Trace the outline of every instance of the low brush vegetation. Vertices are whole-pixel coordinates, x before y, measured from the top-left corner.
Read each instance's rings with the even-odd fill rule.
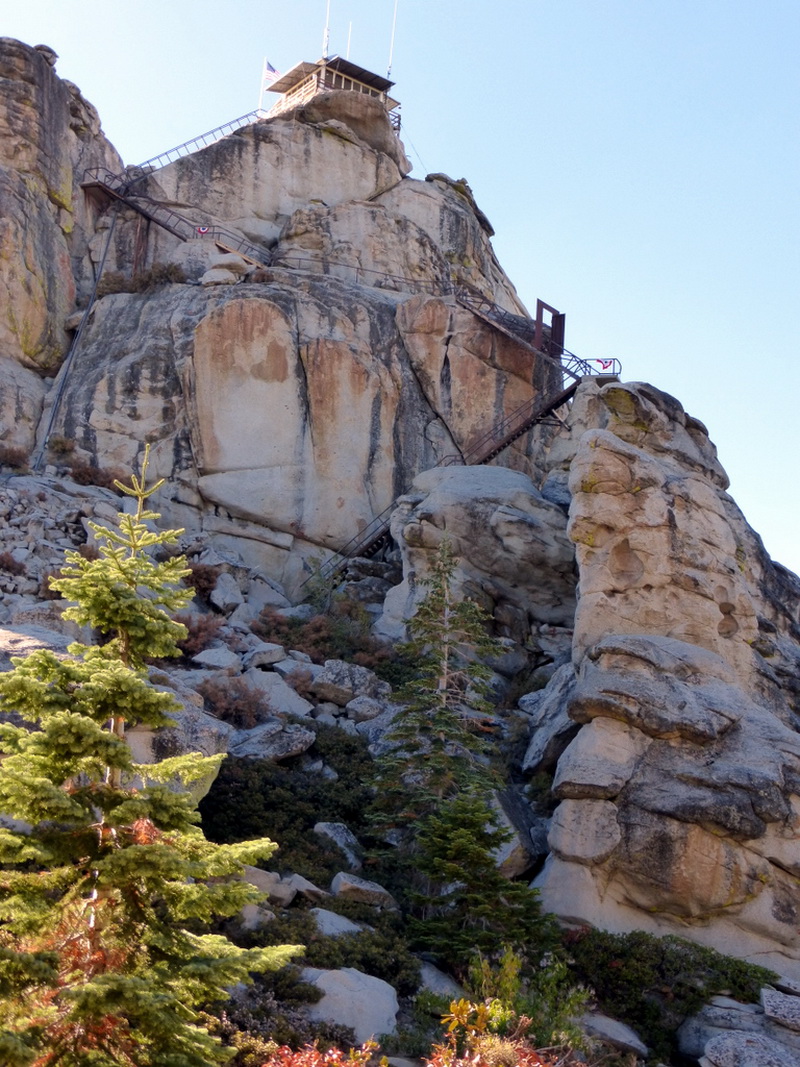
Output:
[[[6,467],[15,472],[21,473],[27,471],[29,457],[27,451],[22,448],[4,444],[0,444],[0,467]]]
[[[0,553],[0,571],[11,576],[23,576],[26,572],[26,567],[24,563],[15,559],[7,550]]]
[[[370,618],[363,606],[351,600],[333,597],[328,612],[317,614],[307,620],[285,617],[270,606],[263,609],[259,618],[252,626],[253,631],[264,640],[282,645],[286,648],[303,652],[317,665],[329,659],[342,659],[370,669],[394,686],[401,685],[415,673],[410,661],[394,648],[372,635]]]
[[[446,541],[440,548],[405,646],[394,650],[373,639],[363,607],[334,596],[329,611],[302,622],[266,608],[256,629],[261,637],[307,653],[314,662],[344,658],[390,676],[404,710],[384,736],[381,754],[373,759],[363,738],[315,721],[316,741],[304,755],[276,762],[160,751],[161,763],[135,767],[124,735],[130,724],[170,725],[175,700],[148,680],[147,663],[207,648],[223,624],[219,615],[176,615],[194,595],[207,599],[217,580],[218,568],[187,564],[174,548],[180,531],[154,532],[148,499],[143,477],[115,488],[133,498],[137,509],[112,530],[91,524],[99,546],[68,554],[67,566],[46,585],[74,604],[64,615],[96,633],[97,645],[72,645],[68,660],[38,650],[0,677],[0,712],[15,713],[37,730],[0,723],[0,810],[31,825],[31,832],[0,828],[0,1060],[11,1067],[193,1067],[336,1067],[386,1064],[374,1042],[358,1046],[347,1028],[310,1022],[301,1009],[321,993],[302,978],[300,967],[354,968],[391,983],[403,999],[405,1028],[383,1043],[385,1052],[418,1057],[426,1067],[559,1067],[630,1062],[591,1046],[575,1023],[591,1001],[631,1025],[665,1063],[675,1052],[675,1029],[717,991],[751,1001],[772,974],[679,939],[584,930],[563,934],[541,908],[536,891],[499,873],[495,856],[506,835],[497,822],[495,796],[504,786],[495,740],[479,727],[493,713],[486,660],[499,652],[481,608],[452,594],[455,561]],[[318,820],[345,823],[365,850],[360,875],[386,886],[401,906],[392,911],[329,896],[323,906],[361,925],[360,933],[324,937],[303,895],[255,929],[244,930],[239,918],[243,904],[264,901],[240,876],[243,862],[308,879],[322,890],[349,864],[337,845],[313,829]],[[209,678],[199,688],[210,713],[238,728],[251,728],[275,714],[267,698],[238,677]],[[466,996],[450,1001],[419,990],[421,955],[458,979]],[[196,812],[186,787],[221,763],[217,776]],[[545,812],[552,802],[547,776],[531,784],[530,797]],[[312,674],[299,663],[294,688],[308,690]],[[6,553],[0,555],[0,570],[21,566]]]
[[[173,263],[165,264],[157,263],[144,271],[138,272],[129,278],[120,272],[108,272],[103,275],[98,284],[97,293],[98,298],[117,293],[150,293],[167,284],[185,284],[187,280],[186,272],[180,265]]]
[[[294,908],[245,938],[243,942],[249,945],[270,946],[290,942],[304,944],[304,951],[295,961],[298,965],[329,969],[352,967],[393,984],[400,997],[410,997],[418,991],[420,983],[420,961],[410,950],[402,917],[398,913],[379,911],[368,905],[332,899],[324,905],[329,910],[339,913],[363,926],[362,932],[333,937],[320,935],[314,918],[305,907]]]
[[[220,679],[212,678],[205,680],[198,686],[198,690],[203,697],[208,711],[219,719],[239,729],[251,729],[274,716],[274,710],[266,694],[256,689],[241,677],[226,677]]]
[[[359,837],[367,832],[365,814],[373,798],[369,784],[372,768],[363,739],[346,734],[337,728],[316,724],[316,742],[304,756],[276,763],[270,761],[230,757],[223,763],[218,776],[200,806],[205,832],[212,840],[222,843],[234,843],[257,834],[279,841],[280,847],[274,861],[275,868],[285,873],[299,873],[325,889],[333,876],[345,867],[345,860],[338,848],[327,839],[314,834],[313,827],[323,814],[326,821],[343,822]],[[321,759],[335,777],[325,778],[315,769],[309,769],[309,760]]]
[[[119,490],[121,472],[113,468],[104,468],[76,458],[67,458],[67,464],[71,478],[79,485],[100,487],[122,495],[120,488]]]
[[[180,614],[176,616],[176,620],[183,625],[187,635],[176,642],[178,648],[183,655],[189,659],[211,646],[224,625],[224,620],[221,616],[209,614],[202,615],[194,614]]]
[[[639,931],[628,934],[618,934],[587,928],[565,936],[571,971],[576,978],[594,989],[603,1011],[632,1025],[656,1056],[667,1060],[676,1053],[675,1032],[684,1020],[697,1012],[711,996],[722,993],[745,1003],[758,1003],[761,987],[774,981],[777,976],[767,969],[723,955],[714,950],[675,936],[658,937]]]
[[[207,604],[210,596],[215,587],[221,571],[220,567],[198,562],[188,562],[189,573],[184,580],[186,585],[195,590],[196,597],[202,602]]]

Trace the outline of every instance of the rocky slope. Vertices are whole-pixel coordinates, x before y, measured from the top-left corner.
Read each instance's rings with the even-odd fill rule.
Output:
[[[41,415],[77,309],[86,300],[107,245],[107,267],[126,276],[159,262],[179,265],[186,280],[145,292],[113,292],[97,300],[68,377],[61,373],[54,431],[75,459],[101,467],[131,469],[149,440],[158,474],[169,480],[157,504],[169,523],[187,527],[185,545],[195,559],[222,568],[211,604],[227,624],[196,671],[244,677],[304,718],[296,731],[282,721],[247,737],[205,715],[194,677],[163,675],[186,704],[182,743],[285,757],[301,753],[318,717],[376,740],[393,710],[385,692],[314,688],[301,698],[283,680],[297,664],[289,649],[264,650],[249,626],[265,603],[290,613],[313,556],[340,547],[400,494],[392,522],[395,565],[365,564],[347,583],[387,638],[400,637],[438,544],[446,534],[460,559],[458,584],[488,609],[508,651],[494,666],[499,693],[526,693],[504,723],[529,739],[517,784],[547,774],[558,804],[548,823],[528,811],[517,843],[548,907],[570,922],[677,933],[766,965],[799,982],[800,796],[800,581],[770,559],[734,503],[706,428],[673,398],[646,384],[585,380],[558,428],[529,432],[489,467],[439,466],[523,402],[560,388],[560,373],[456,301],[452,286],[466,283],[512,313],[525,312],[491,252],[490,227],[464,184],[436,174],[417,182],[380,107],[353,94],[330,94],[293,113],[260,122],[149,175],[145,192],[202,226],[224,225],[271,253],[271,267],[254,269],[200,237],[183,243],[123,206],[112,233],[108,205],[86,199],[79,186],[86,165],[121,167],[90,106],[54,73],[48,52],[1,42],[0,275],[7,299],[0,356],[2,444],[30,450],[45,424]],[[6,478],[0,512],[5,548],[23,573],[4,573],[1,619],[18,643],[26,625],[61,629],[58,606],[40,601],[45,577],[67,545],[84,541],[89,517],[108,518],[109,493],[75,487],[52,449],[43,476]]]

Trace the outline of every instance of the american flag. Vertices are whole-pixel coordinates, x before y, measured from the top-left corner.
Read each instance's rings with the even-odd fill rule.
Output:
[[[266,60],[264,60],[264,69],[263,78],[265,86],[270,85],[282,76],[279,71]]]

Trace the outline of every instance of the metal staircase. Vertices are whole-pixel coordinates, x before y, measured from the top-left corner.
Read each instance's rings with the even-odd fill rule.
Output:
[[[561,358],[546,346],[535,348],[532,343],[535,326],[533,320],[511,314],[484,298],[467,290],[456,290],[456,298],[461,304],[495,328],[537,356],[543,357],[558,365],[564,377],[561,388],[545,395],[532,398],[492,427],[466,453],[446,457],[438,463],[438,467],[454,465],[480,465],[491,461],[532,428],[552,415],[574,395],[583,377],[616,378],[622,370],[618,360],[584,360],[560,348]],[[316,571],[314,577],[329,579],[346,566],[348,558],[373,556],[390,540],[390,517],[398,503],[397,498],[365,528]]]
[[[245,126],[253,123],[264,117],[264,111],[257,110],[243,115],[145,161],[138,165],[129,169],[130,175],[137,181],[147,177],[149,173],[211,144]]]
[[[565,377],[577,381],[586,376],[619,376],[621,369],[620,361],[615,358],[584,360],[560,345],[551,344],[547,338],[542,338],[540,344],[536,345],[537,323],[532,319],[510,313],[475,291],[464,287],[457,287],[454,294],[459,303],[478,317],[534,354],[557,363]]]
[[[117,174],[103,167],[87,170],[81,187],[87,191],[97,190],[125,204],[143,216],[183,241],[194,239],[212,239],[220,249],[237,254],[249,263],[259,266],[269,266],[272,257],[268,251],[253,244],[240,235],[219,226],[197,224],[148,196],[134,192],[132,187],[141,180],[141,176],[130,178],[126,172]]]

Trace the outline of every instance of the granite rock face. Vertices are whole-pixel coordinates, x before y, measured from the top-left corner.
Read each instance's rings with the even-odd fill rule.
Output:
[[[82,97],[77,87],[57,76],[51,62],[53,53],[4,37],[0,41],[0,281],[5,311],[0,320],[0,349],[5,357],[32,369],[50,373],[58,365],[68,342],[63,322],[73,310],[81,263],[93,234],[95,221],[79,187],[86,167],[104,165],[120,170],[120,158],[103,136],[96,110]],[[5,396],[7,375],[13,386],[20,380],[0,365]]]
[[[417,473],[468,448],[498,419],[559,382],[554,366],[534,367],[530,354],[462,307],[452,295],[463,281],[515,312],[523,310],[491,251],[490,229],[465,183],[437,175],[422,183],[406,177],[410,166],[379,102],[352,93],[330,93],[295,112],[260,121],[149,174],[134,187],[199,225],[221,225],[264,249],[272,267],[256,269],[230,253],[220,254],[209,239],[182,241],[122,205],[112,235],[107,202],[87,198],[76,186],[85,165],[121,166],[91,121],[85,126],[92,149],[68,157],[71,184],[60,219],[63,225],[40,221],[32,229],[62,243],[63,255],[49,246],[41,252],[42,263],[59,264],[57,277],[43,277],[38,288],[55,294],[49,302],[47,356],[27,356],[18,343],[19,360],[32,370],[10,365],[2,410],[13,442],[30,449],[46,390],[34,371],[56,367],[67,341],[63,328],[99,259],[107,253],[106,268],[123,276],[116,289],[96,301],[68,374],[63,370],[52,434],[75,443],[75,460],[123,471],[136,465],[145,441],[152,443],[154,470],[168,479],[171,491],[160,503],[166,520],[214,535],[294,590],[308,570],[303,560],[344,544],[408,487]],[[34,50],[16,47],[64,112],[74,95]],[[156,264],[171,264],[186,281],[128,293],[125,279]],[[25,127],[26,151],[47,158],[45,138],[53,132]],[[502,461],[529,472],[528,437]],[[52,197],[37,197],[52,215]],[[62,213],[70,212],[70,241]],[[14,69],[18,85],[28,68]]]
[[[392,516],[392,531],[404,557],[404,584],[392,592],[379,627],[385,632],[397,631],[426,589],[422,583],[429,574],[431,561],[445,536],[459,561],[455,580],[460,592],[473,597],[495,616],[500,632],[526,646],[535,641],[540,626],[571,626],[575,608],[574,550],[566,535],[566,519],[562,510],[545,499],[524,473],[493,466],[447,466],[421,473]]]
[[[569,416],[573,428],[550,449],[554,467],[568,464],[572,501],[568,530],[576,546],[579,575],[573,654],[577,682],[561,706],[581,728],[558,760],[553,791],[561,800],[550,835],[551,856],[539,880],[545,903],[566,917],[618,930],[638,928],[685,934],[728,953],[745,956],[787,974],[800,974],[797,857],[800,853],[800,734],[796,693],[784,681],[796,668],[800,582],[770,561],[726,491],[727,481],[703,427],[672,398],[647,385],[584,384]]]

